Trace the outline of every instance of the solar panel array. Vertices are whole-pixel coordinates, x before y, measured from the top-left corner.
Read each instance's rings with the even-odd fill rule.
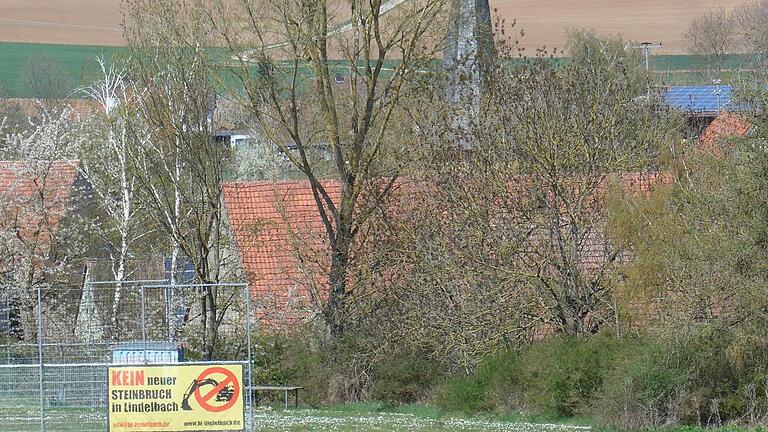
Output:
[[[734,108],[731,100],[732,94],[732,86],[728,85],[723,85],[719,86],[674,86],[669,88],[665,94],[665,103],[673,108],[688,112],[699,113],[713,113]]]

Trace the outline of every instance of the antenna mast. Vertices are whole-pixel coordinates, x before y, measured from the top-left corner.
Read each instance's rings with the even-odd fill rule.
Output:
[[[651,49],[662,48],[662,43],[655,44],[648,42],[644,42],[637,46],[633,46],[632,48],[637,49],[642,49],[644,52],[645,63],[645,67],[648,72],[649,69],[649,53]]]

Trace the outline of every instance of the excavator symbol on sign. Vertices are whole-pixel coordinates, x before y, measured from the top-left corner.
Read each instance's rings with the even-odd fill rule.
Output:
[[[219,385],[218,381],[211,378],[207,378],[199,381],[194,379],[188,389],[184,394],[181,406],[183,410],[189,411],[193,409],[189,404],[189,398],[194,394],[196,390],[204,386],[210,385],[214,387],[214,389]],[[216,402],[227,402],[231,400],[234,394],[234,387],[230,385],[227,385],[216,394]]]

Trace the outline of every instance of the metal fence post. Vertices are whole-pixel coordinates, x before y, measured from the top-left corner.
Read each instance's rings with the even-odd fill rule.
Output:
[[[254,412],[253,389],[252,353],[251,319],[251,300],[249,286],[246,284],[243,289],[246,305],[246,326],[247,348],[248,370],[249,401],[250,401],[249,418],[250,431],[254,432]]]
[[[43,375],[44,371],[43,356],[43,336],[42,313],[42,301],[41,286],[38,284],[37,291],[37,326],[38,352],[39,374],[38,384],[39,388],[40,428],[41,432],[45,432],[45,419],[44,396],[44,382]]]
[[[140,285],[141,307],[141,324],[143,347],[143,363],[146,364],[147,362],[147,342],[146,319],[146,309],[145,288],[143,284]]]
[[[10,295],[6,294],[5,297],[5,308],[6,314],[4,318],[5,321],[9,327],[10,331],[10,306],[11,308],[10,299]],[[11,364],[11,345],[9,342],[6,346],[6,358],[7,356],[6,364]]]
[[[172,285],[166,288],[166,317],[168,329],[168,341],[175,341],[174,329],[176,324],[175,319],[175,310],[173,302],[174,301],[173,294],[173,287]]]

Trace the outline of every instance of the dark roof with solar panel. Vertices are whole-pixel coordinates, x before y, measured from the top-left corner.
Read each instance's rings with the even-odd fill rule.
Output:
[[[728,85],[714,85],[710,86],[674,86],[669,88],[666,92],[664,96],[665,103],[672,108],[691,113],[700,114],[709,114],[716,115],[721,111],[734,111],[738,110],[737,105],[732,102],[732,86]]]

